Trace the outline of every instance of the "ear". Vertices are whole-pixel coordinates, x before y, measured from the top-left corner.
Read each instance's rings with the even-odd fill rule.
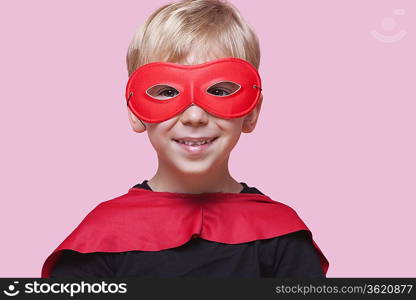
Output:
[[[141,120],[136,117],[131,111],[129,107],[127,107],[128,111],[129,120],[133,130],[136,132],[140,133],[145,131],[146,129],[146,128],[143,124]]]
[[[247,133],[252,132],[254,129],[256,125],[262,104],[263,96],[264,95],[260,94],[260,97],[258,102],[255,108],[244,118],[242,128],[242,132]]]

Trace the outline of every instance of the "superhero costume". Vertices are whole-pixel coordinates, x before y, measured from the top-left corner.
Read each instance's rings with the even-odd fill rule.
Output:
[[[64,249],[91,254],[95,252],[118,252],[123,255],[131,255],[131,250],[142,250],[160,257],[166,249],[173,249],[197,240],[224,243],[235,246],[248,246],[243,250],[248,252],[250,242],[261,239],[266,243],[272,243],[275,239],[267,239],[271,237],[286,237],[288,233],[295,234],[307,233],[315,248],[323,274],[327,274],[328,262],[318,247],[312,239],[310,232],[294,211],[286,205],[274,201],[262,194],[243,194],[221,193],[189,194],[154,192],[136,188],[131,188],[127,194],[99,204],[47,259],[42,269],[42,277],[49,277],[52,270]],[[162,209],[163,213],[155,215],[158,208]],[[237,276],[250,277],[250,274],[240,274]],[[151,215],[156,217],[152,220],[148,221]],[[294,268],[298,262],[293,260]],[[129,219],[135,220],[130,224]],[[232,216],[239,216],[235,220]],[[139,268],[146,268],[143,264]]]

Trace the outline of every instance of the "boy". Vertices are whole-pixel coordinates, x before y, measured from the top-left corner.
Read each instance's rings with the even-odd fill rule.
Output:
[[[134,131],[141,133],[146,131],[158,157],[158,170],[152,178],[134,186],[126,194],[98,205],[47,259],[42,269],[42,277],[177,277],[224,278],[289,277],[325,277],[328,267],[328,262],[312,238],[311,232],[291,208],[271,199],[255,188],[233,179],[228,170],[229,154],[239,140],[241,132],[248,133],[254,130],[262,104],[261,83],[258,72],[260,53],[257,37],[231,4],[218,0],[195,0],[167,4],[156,10],[134,36],[127,54],[129,77],[126,89],[126,96],[129,120]]]

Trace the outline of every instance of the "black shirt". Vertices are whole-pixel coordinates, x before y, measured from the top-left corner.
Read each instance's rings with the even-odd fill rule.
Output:
[[[107,252],[81,253],[71,250],[63,250],[62,255],[51,272],[51,278],[72,278],[105,277],[111,278],[124,277],[158,278],[175,277],[212,278],[249,278],[272,277],[295,277],[308,278],[325,277],[319,262],[318,254],[307,231],[303,230],[274,238],[258,240],[239,244],[227,244],[196,238],[178,247],[156,251],[132,251],[111,253]],[[265,195],[254,187],[249,187],[245,182],[240,182],[244,187],[241,193],[254,193]],[[151,190],[146,179],[140,184],[133,187]]]

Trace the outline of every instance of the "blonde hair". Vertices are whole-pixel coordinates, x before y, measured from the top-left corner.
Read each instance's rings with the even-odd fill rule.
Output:
[[[173,62],[183,64],[199,64],[216,58],[229,57],[237,57],[248,61],[258,70],[260,62],[260,52],[258,38],[234,6],[224,0],[183,0],[178,2],[166,4],[152,13],[145,23],[140,26],[134,35],[127,52],[126,62],[129,76],[139,67],[144,64],[156,61]]]

